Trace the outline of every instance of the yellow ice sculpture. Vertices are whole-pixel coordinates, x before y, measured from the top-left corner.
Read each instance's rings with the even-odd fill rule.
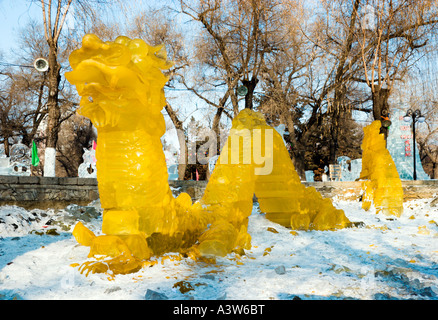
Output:
[[[193,204],[189,195],[183,192],[175,199],[168,184],[167,168],[160,138],[165,133],[165,123],[161,110],[165,106],[164,85],[168,80],[161,71],[171,67],[162,46],[153,47],[140,40],[120,36],[113,42],[103,42],[97,36],[89,34],[82,39],[82,47],[70,55],[71,72],[66,73],[67,80],[75,85],[81,98],[79,113],[91,120],[98,131],[99,142],[96,150],[98,187],[103,211],[102,235],[97,236],[79,222],[72,232],[79,244],[90,247],[89,257],[97,258],[82,264],[82,271],[97,272],[130,273],[140,269],[151,256],[171,252],[176,252],[194,258],[225,255],[233,251],[240,252],[251,247],[251,238],[247,231],[248,219],[252,211],[254,192],[259,199],[260,207],[269,219],[295,229],[331,230],[346,227],[349,223],[343,211],[335,208],[329,199],[324,199],[312,188],[305,188],[301,183],[279,134],[271,127],[267,125],[262,114],[246,109],[241,112],[234,118],[230,133],[202,198]]]
[[[196,257],[211,254],[224,255],[239,247],[239,242],[247,249],[250,244],[250,238],[246,231],[247,219],[251,212],[251,205],[247,205],[242,219],[237,213],[229,220],[231,213],[226,213],[224,222],[220,214],[208,209],[204,209],[198,204],[193,206],[189,194],[182,193],[175,199],[168,184],[167,168],[160,138],[165,133],[165,122],[161,111],[165,104],[163,85],[169,80],[161,72],[171,66],[162,46],[153,47],[140,40],[120,36],[113,42],[103,42],[97,36],[89,34],[83,37],[82,47],[71,54],[69,59],[72,71],[66,74],[68,81],[75,85],[81,98],[79,113],[91,119],[98,131],[99,144],[96,150],[98,186],[103,213],[102,231],[104,235],[96,236],[79,222],[72,233],[79,243],[90,247],[90,257],[109,257],[103,262],[91,262],[83,264],[83,270],[90,272],[104,272],[110,269],[116,273],[128,273],[139,269],[144,261],[155,255],[159,255],[165,252],[178,252]]]
[[[268,148],[262,147],[265,152],[272,149],[271,172],[262,172],[256,176],[255,183],[255,194],[258,200],[261,211],[266,213],[266,218],[287,227],[297,230],[319,230],[323,231],[339,229],[347,227],[351,225],[350,221],[345,215],[343,211],[334,207],[331,200],[322,197],[320,193],[316,191],[314,187],[305,187],[301,182],[298,174],[295,169],[289,154],[279,133],[271,128],[264,120],[259,124],[259,128],[266,132],[271,132],[272,137],[265,142],[272,144]],[[256,162],[254,165],[260,167]]]
[[[231,222],[238,217],[239,225],[247,225],[247,217],[251,211],[253,194],[257,197],[261,212],[265,213],[267,219],[280,224],[286,227],[298,230],[332,230],[344,228],[351,225],[343,211],[334,207],[330,199],[323,198],[313,187],[305,187],[301,182],[280,134],[266,123],[263,114],[249,109],[243,109],[233,120],[231,131],[218,160],[203,197],[199,201],[199,205],[210,208],[214,208],[215,215],[220,217],[225,221]]]
[[[373,203],[377,213],[381,212],[386,215],[390,215],[400,217],[403,211],[403,191],[401,181],[394,162],[386,146],[384,135],[380,133],[381,122],[376,120],[364,128],[364,137],[362,145],[363,154],[362,157],[362,169],[359,180],[363,180],[363,190],[362,205],[363,209],[368,210]]]

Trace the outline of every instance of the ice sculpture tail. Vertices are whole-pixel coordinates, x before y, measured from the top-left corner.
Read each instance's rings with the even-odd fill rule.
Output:
[[[364,128],[364,137],[362,145],[363,154],[362,161],[362,170],[359,179],[364,180],[363,185],[364,194],[362,200],[362,205],[363,209],[368,210],[373,203],[377,213],[381,212],[385,214],[400,217],[403,212],[403,188],[394,162],[386,146],[384,135],[380,133],[381,121],[374,121],[368,126]]]
[[[222,233],[228,235],[213,237],[211,242],[206,240],[204,234],[199,248],[201,253],[206,254],[210,252],[226,252],[226,248],[237,247],[248,248],[250,244],[250,236],[247,231],[248,218],[252,211],[253,195],[257,196],[261,211],[265,213],[268,219],[287,227],[299,230],[332,230],[344,228],[351,225],[343,211],[335,208],[330,199],[324,199],[313,187],[307,188],[302,184],[291,160],[282,138],[277,131],[266,123],[263,114],[249,109],[243,109],[233,120],[232,127],[210,179],[203,196],[196,205],[200,206],[211,218],[210,222],[219,221],[218,235]],[[229,239],[230,244],[224,246],[225,239]],[[206,235],[214,232],[212,227]]]
[[[258,127],[262,130],[264,138],[261,139],[266,160],[270,165],[271,171],[266,170],[266,163],[264,169],[255,174],[255,195],[257,196],[261,211],[266,213],[267,218],[286,227],[298,230],[333,230],[348,227],[351,223],[345,215],[343,211],[334,207],[330,199],[325,199],[312,187],[306,187],[302,184],[293,164],[288,152],[279,133],[263,121]],[[255,163],[256,168],[261,166]],[[251,110],[246,112],[251,115]],[[266,139],[269,132],[270,138]],[[263,117],[260,113],[258,117]],[[255,136],[255,142],[258,136]],[[266,156],[271,153],[270,157]]]

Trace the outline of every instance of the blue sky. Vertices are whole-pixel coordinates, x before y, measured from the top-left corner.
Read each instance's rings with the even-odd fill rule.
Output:
[[[14,46],[14,42],[21,28],[23,28],[31,18],[37,18],[41,17],[41,9],[35,4],[27,0],[0,0],[0,19],[1,23],[0,34],[0,49],[6,56],[9,52],[9,49]]]
[[[9,54],[9,50],[14,46],[14,41],[18,36],[20,29],[24,28],[30,19],[35,19],[38,21],[42,21],[42,15],[40,2],[35,3],[30,0],[0,0],[0,26],[1,24],[0,33],[0,51],[5,55]],[[125,3],[128,7],[140,8],[146,6],[152,7],[162,5],[164,3],[169,4],[174,3],[174,0],[130,0]],[[74,0],[71,6],[74,6]]]
[[[1,23],[0,34],[0,52],[3,56],[0,60],[0,62],[15,63],[14,58],[10,53],[10,50],[15,46],[15,42],[21,29],[24,28],[30,19],[35,19],[38,21],[42,21],[42,14],[40,5],[29,0],[0,0],[0,19]],[[187,92],[177,92],[177,102],[173,98],[171,101],[178,109],[184,106],[188,105],[192,107],[196,106],[193,97],[188,97]],[[155,6],[163,5],[163,3],[169,4],[174,3],[174,0],[130,0],[128,5],[136,7],[147,6]],[[175,97],[175,93],[168,93],[168,97]],[[187,120],[184,115],[181,120]],[[191,115],[190,111],[188,114]]]

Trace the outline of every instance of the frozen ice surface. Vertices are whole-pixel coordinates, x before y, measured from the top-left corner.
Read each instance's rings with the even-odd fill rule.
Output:
[[[309,171],[305,171],[305,175],[307,183],[308,182],[314,182],[314,172],[311,170],[307,170]]]

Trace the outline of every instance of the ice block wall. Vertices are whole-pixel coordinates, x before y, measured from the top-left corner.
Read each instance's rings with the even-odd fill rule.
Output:
[[[407,112],[400,109],[391,109],[390,118],[392,123],[389,129],[387,141],[387,147],[395,163],[399,175],[402,180],[413,180],[413,157],[416,157],[416,162],[417,180],[429,180],[430,178],[425,172],[422,165],[419,153],[418,144],[416,144],[416,149],[414,154],[413,145],[413,138],[411,122],[404,122],[403,117]]]

